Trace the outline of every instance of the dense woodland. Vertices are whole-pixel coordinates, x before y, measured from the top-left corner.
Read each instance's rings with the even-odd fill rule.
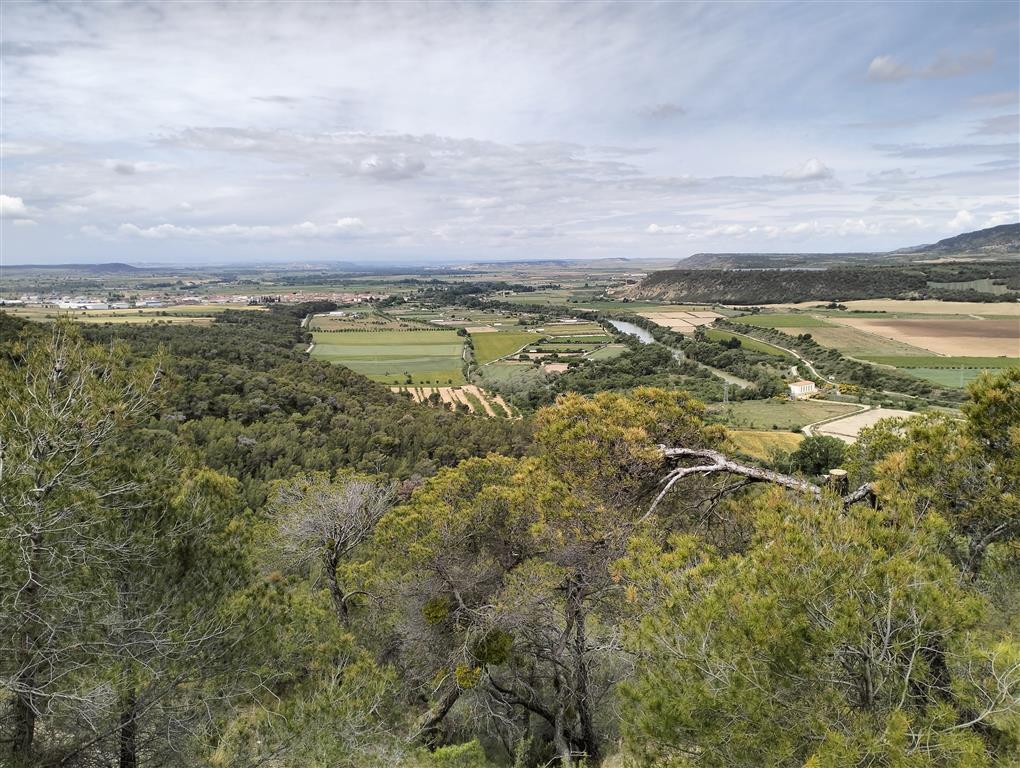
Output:
[[[632,347],[623,357],[562,376],[557,398],[523,421],[487,419],[418,406],[343,368],[306,359],[299,321],[313,306],[225,314],[210,327],[29,325],[0,317],[0,756],[12,766],[458,766],[848,766],[1013,766],[1020,757],[1020,368],[973,383],[961,419],[932,415],[870,429],[846,452],[807,442],[788,467],[736,463],[724,429],[705,423],[703,406],[676,383],[701,380],[682,366],[662,372],[662,346]],[[818,476],[836,462],[847,472],[845,485]],[[618,391],[598,391],[594,377],[606,375]]]
[[[931,299],[992,302],[1020,300],[1020,267],[1015,260],[997,263],[890,266],[855,265],[851,267],[823,269],[673,269],[654,272],[629,291],[630,298],[653,299],[674,302],[712,302],[747,305],[807,301],[840,301],[876,298]],[[988,278],[1007,289],[1004,293],[992,294],[964,286],[946,287],[945,283],[961,283]]]

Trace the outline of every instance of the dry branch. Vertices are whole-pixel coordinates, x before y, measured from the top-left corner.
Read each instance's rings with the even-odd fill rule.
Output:
[[[708,459],[711,463],[677,467],[664,476],[659,482],[664,486],[640,520],[647,519],[655,510],[659,504],[677,482],[688,476],[722,473],[736,474],[745,477],[751,482],[768,482],[812,495],[820,499],[823,489],[819,486],[794,476],[743,464],[734,461],[720,452],[710,449],[674,448],[659,446],[665,458],[678,460],[689,459]],[[860,501],[875,497],[870,484],[865,484],[853,492],[842,496],[844,509]]]

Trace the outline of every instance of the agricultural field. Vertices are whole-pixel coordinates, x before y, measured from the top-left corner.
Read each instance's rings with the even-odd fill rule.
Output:
[[[977,316],[994,318],[1009,317],[1020,317],[1020,302],[962,302],[931,300],[864,299],[841,302],[847,308],[847,312],[890,313],[905,313],[915,315],[946,315]],[[815,301],[766,305],[768,308],[814,310],[819,308],[819,302]],[[836,310],[834,314],[845,314]]]
[[[753,327],[786,329],[791,328],[809,328],[824,327],[831,324],[826,321],[807,314],[785,313],[763,313],[746,315],[732,318],[732,322],[748,325]]]
[[[474,358],[476,363],[483,364],[496,360],[519,350],[530,343],[539,341],[543,336],[538,333],[523,331],[490,332],[471,334],[474,350]]]
[[[868,359],[877,364],[890,365],[901,369],[905,373],[941,386],[962,388],[986,371],[995,371],[1003,368],[1020,366],[1020,359],[1001,357],[965,357],[933,356],[875,356]]]
[[[464,328],[470,330],[484,327],[493,330],[508,329],[518,325],[518,320],[522,315],[518,313],[511,313],[492,310],[485,310],[460,307],[444,307],[434,308],[411,306],[390,313],[401,319],[453,328]]]
[[[439,406],[455,409],[459,406],[464,406],[470,413],[498,418],[516,418],[513,410],[500,395],[489,393],[474,385],[467,384],[459,387],[424,387],[396,386],[390,387],[391,391],[398,393],[406,393],[416,402],[428,405]]]
[[[983,369],[971,368],[940,368],[921,367],[917,368],[905,368],[902,372],[940,386],[958,388],[963,389],[983,373]]]
[[[872,408],[818,426],[811,431],[817,434],[835,437],[847,443],[854,443],[861,430],[875,425],[878,421],[888,418],[909,418],[917,414],[912,412],[894,409],[880,408]]]
[[[598,360],[604,360],[612,358],[622,354],[627,348],[625,344],[608,344],[586,355],[587,359]]]
[[[730,440],[736,447],[739,452],[759,460],[766,461],[770,458],[774,451],[783,451],[789,453],[795,451],[805,436],[799,433],[784,431],[729,430],[727,434]]]
[[[1020,319],[950,319],[933,317],[929,319],[869,319],[851,318],[841,319],[839,324],[942,355],[963,356],[967,355],[993,357],[1003,355],[1013,357],[1020,356]],[[878,354],[899,354],[893,352]]]
[[[474,369],[474,373],[483,383],[492,385],[503,384],[520,384],[524,388],[545,378],[545,374],[537,367],[528,362],[499,361]]]
[[[376,381],[394,385],[449,385],[463,383],[462,362],[463,340],[455,331],[435,330],[386,331],[347,333],[313,332],[312,357],[344,365]]]
[[[802,327],[780,327],[776,329],[794,336],[803,333],[810,333],[812,339],[822,346],[831,348],[851,357],[871,359],[871,355],[898,356],[908,356],[912,355],[925,356],[930,354],[927,350],[873,333],[860,328],[833,325],[824,327],[810,327],[807,331]]]
[[[593,337],[608,338],[604,328],[600,324],[592,322],[564,322],[560,323],[553,323],[547,324],[537,329],[542,334],[553,337],[567,337],[571,338],[582,337]]]
[[[265,311],[264,307],[256,305],[232,304],[208,304],[206,305],[177,305],[173,306],[108,310],[67,310],[54,307],[3,307],[2,311],[14,316],[33,321],[49,322],[61,318],[67,318],[79,323],[100,324],[150,324],[154,323],[204,325],[212,323],[216,315],[228,310]]]
[[[765,429],[788,430],[798,429],[808,424],[828,418],[852,413],[860,409],[856,405],[808,400],[761,400],[736,402],[725,406],[718,404],[709,406],[709,411],[715,418],[728,426],[742,429],[757,430]]]
[[[1014,367],[1020,366],[1020,358],[993,357],[951,356],[926,355],[928,356],[874,356],[867,358],[875,363],[902,368],[973,368],[981,370]]]
[[[717,341],[728,341],[734,338],[738,339],[744,349],[763,353],[790,360],[792,361],[796,359],[791,354],[780,348],[763,341],[717,329],[710,328],[705,330],[705,334],[710,340]]]
[[[404,330],[422,329],[422,323],[413,323],[373,312],[349,311],[338,310],[344,314],[331,313],[314,316],[310,322],[310,329],[314,331],[333,331],[337,332],[358,331]]]
[[[691,332],[698,327],[710,324],[722,316],[718,312],[702,310],[675,311],[664,308],[658,310],[638,312],[639,315],[657,324],[679,332]]]

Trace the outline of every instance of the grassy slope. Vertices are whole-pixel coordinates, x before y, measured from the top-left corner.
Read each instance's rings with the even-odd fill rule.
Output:
[[[796,359],[787,352],[763,341],[735,335],[726,331],[714,329],[706,329],[705,332],[709,339],[716,341],[727,341],[732,338],[739,339],[743,348],[791,360]]]

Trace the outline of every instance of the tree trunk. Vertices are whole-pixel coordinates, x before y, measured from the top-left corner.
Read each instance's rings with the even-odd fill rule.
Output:
[[[578,594],[574,596],[575,636],[574,655],[575,667],[574,698],[580,726],[581,745],[590,763],[595,766],[599,761],[599,747],[594,728],[591,708],[588,671],[586,659],[587,644],[585,624],[586,618],[581,602],[582,598]]]
[[[556,697],[556,706],[554,718],[554,728],[553,739],[555,748],[560,760],[561,768],[568,768],[572,763],[572,753],[566,735],[565,729],[566,692],[561,673],[557,669],[554,679],[554,686]]]
[[[339,559],[336,552],[331,549],[327,549],[324,555],[324,562],[329,590],[337,617],[343,627],[347,628],[349,624],[349,614],[344,593],[340,587],[337,574]]]
[[[31,699],[30,691],[34,685],[34,669],[29,668],[21,672],[18,677],[19,692],[16,697],[13,708],[14,730],[12,749],[15,765],[31,765],[32,757],[36,715]]]
[[[421,740],[426,741],[433,735],[438,725],[445,717],[461,695],[461,687],[454,681],[440,697],[436,704],[420,717],[415,726],[411,739],[413,741]]]
[[[133,691],[123,698],[120,720],[119,743],[119,768],[137,768],[138,763],[137,756],[137,714],[136,710],[137,702]]]
[[[36,648],[39,618],[39,568],[43,555],[42,532],[36,529],[30,533],[31,550],[28,565],[28,581],[22,593],[24,601],[23,615],[26,617],[20,639],[19,668],[15,701],[13,706],[14,730],[12,749],[15,764],[31,764],[32,760],[37,713],[35,708],[36,676],[39,661]]]

